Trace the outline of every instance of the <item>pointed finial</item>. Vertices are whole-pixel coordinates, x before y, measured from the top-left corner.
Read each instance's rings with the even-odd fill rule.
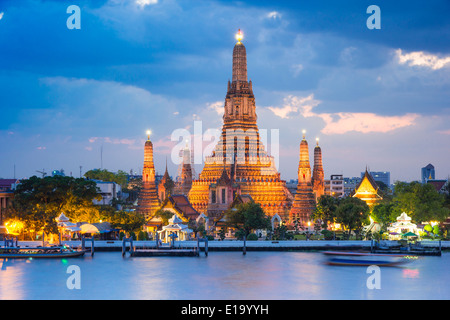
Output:
[[[317,136],[316,141],[316,145],[319,146],[319,139]]]
[[[146,134],[147,133],[148,140],[150,140],[151,130],[147,130]]]
[[[238,32],[235,37],[236,37],[236,40],[238,40],[238,43],[241,43],[241,41],[243,38],[243,34],[239,28]]]
[[[303,138],[304,140],[306,135],[306,130],[302,130]]]

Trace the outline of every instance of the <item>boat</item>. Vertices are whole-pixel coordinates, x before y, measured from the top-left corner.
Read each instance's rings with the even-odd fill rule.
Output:
[[[23,247],[4,247],[0,248],[0,259],[12,259],[45,258],[66,258],[79,257],[84,256],[85,250],[75,250],[65,246],[59,247]]]
[[[327,251],[322,253],[330,258],[324,263],[328,265],[339,266],[365,266],[367,267],[373,265],[380,266],[398,266],[409,262],[418,258],[419,257],[409,254],[380,254],[365,252],[339,252]]]

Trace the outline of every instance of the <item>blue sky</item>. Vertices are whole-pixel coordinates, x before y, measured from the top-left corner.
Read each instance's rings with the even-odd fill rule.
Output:
[[[436,168],[437,178],[447,178],[450,172],[450,21],[447,16],[450,8],[448,1],[283,1],[121,0],[85,1],[1,0],[0,7],[0,140],[2,147],[0,162],[0,177],[11,178],[16,165],[16,177],[28,177],[43,169],[47,171],[62,169],[78,177],[81,165],[84,171],[100,167],[100,149],[103,148],[103,167],[110,170],[142,170],[145,130],[152,129],[156,169],[163,173],[166,157],[170,158],[174,143],[170,134],[181,127],[193,131],[194,120],[201,120],[203,129],[220,128],[222,108],[231,71],[232,53],[237,29],[243,29],[248,58],[248,74],[252,81],[257,104],[258,124],[261,129],[278,129],[280,134],[280,170],[283,180],[296,178],[301,130],[306,129],[311,157],[315,138],[319,136],[323,154],[325,175],[358,176],[367,166],[374,171],[391,171],[391,180],[420,180],[420,168],[431,162]],[[381,8],[381,30],[368,30],[366,8],[374,3]],[[68,6],[73,4],[81,7],[81,30],[69,30],[66,25]],[[169,161],[170,175],[176,175],[177,165]]]

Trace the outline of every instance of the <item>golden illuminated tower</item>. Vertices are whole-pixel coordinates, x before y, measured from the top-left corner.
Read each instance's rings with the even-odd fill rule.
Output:
[[[210,201],[210,186],[216,183],[225,171],[231,182],[237,184],[242,195],[250,195],[255,202],[260,204],[267,215],[272,216],[277,214],[283,219],[287,220],[290,206],[293,199],[275,166],[274,158],[268,155],[260,139],[257,123],[256,107],[252,87],[252,82],[247,80],[247,62],[246,49],[242,42],[243,35],[240,30],[236,37],[237,41],[233,51],[232,82],[228,81],[228,89],[225,99],[222,132],[220,139],[211,156],[205,158],[205,165],[198,179],[193,181],[189,196],[189,200],[197,211],[207,214],[208,205]],[[231,203],[234,199],[226,199]]]
[[[153,145],[150,139],[150,133],[148,130],[148,138],[145,143],[144,154],[144,163],[142,179],[143,182],[141,191],[140,192],[138,200],[138,206],[137,211],[145,216],[146,219],[149,219],[158,210],[160,205],[157,193],[157,190],[155,180],[155,170],[153,158]]]
[[[302,225],[306,225],[309,220],[311,215],[315,208],[315,197],[313,191],[311,180],[311,171],[309,159],[309,155],[308,144],[305,138],[305,130],[303,133],[303,138],[300,144],[300,157],[298,171],[298,180],[297,191],[294,198],[294,202],[291,209],[290,214],[290,221],[298,220]]]
[[[322,154],[321,149],[319,145],[319,139],[316,139],[317,143],[315,148],[314,149],[314,163],[312,180],[313,190],[314,191],[316,200],[321,196],[324,194],[324,172],[322,162]]]

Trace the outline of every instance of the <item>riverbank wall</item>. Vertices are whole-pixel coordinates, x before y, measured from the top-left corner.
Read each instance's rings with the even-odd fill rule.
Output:
[[[363,250],[370,251],[373,242],[364,240],[356,241],[334,240],[329,241],[323,240],[290,240],[288,241],[246,241],[246,251],[315,251],[338,250]],[[220,241],[214,240],[208,242],[208,251],[243,251],[244,242],[237,240],[230,240]],[[117,251],[122,251],[123,246],[123,242],[119,240],[109,241],[99,240],[94,242],[94,249],[96,252]],[[421,243],[424,247],[435,248],[441,247],[443,251],[450,251],[450,241],[422,241]],[[135,249],[150,249],[156,247],[156,241],[133,241],[133,245]],[[175,241],[174,248],[197,248],[197,240],[192,241]],[[18,245],[22,247],[34,247],[41,246],[43,242],[37,241],[19,241]],[[81,247],[81,241],[65,241],[62,243],[74,248]],[[396,241],[382,241],[383,246],[388,247],[398,246],[400,244]],[[87,241],[86,248],[91,248],[91,243]],[[205,243],[201,243],[199,248],[203,249]],[[168,244],[163,244],[164,249],[168,247]]]

